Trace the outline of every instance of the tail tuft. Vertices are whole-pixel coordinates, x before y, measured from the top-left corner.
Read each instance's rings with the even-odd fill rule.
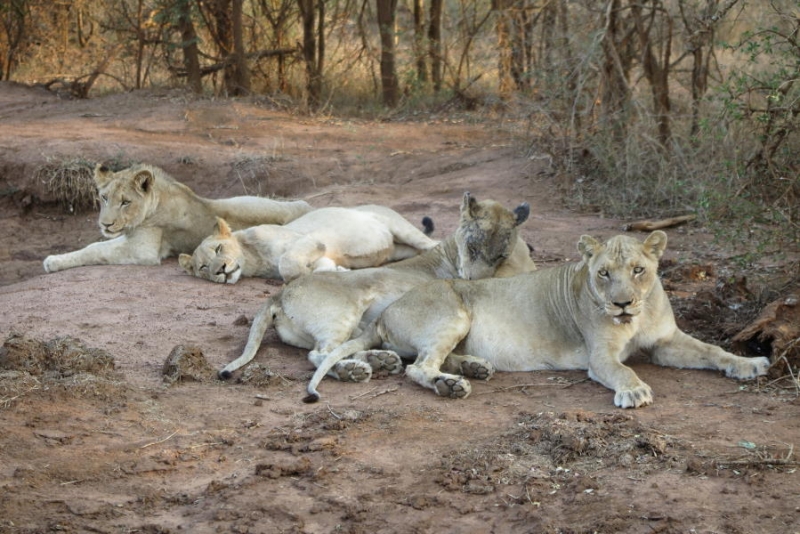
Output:
[[[313,393],[314,394],[309,394],[302,399],[304,403],[309,404],[315,403],[319,401],[320,397],[319,394]]]
[[[223,369],[224,370],[219,371],[218,376],[219,380],[227,380],[231,378],[232,374],[231,372]]]
[[[435,228],[434,223],[432,218],[428,216],[424,216],[421,222],[423,227],[423,233],[428,236],[431,236],[433,233]]]

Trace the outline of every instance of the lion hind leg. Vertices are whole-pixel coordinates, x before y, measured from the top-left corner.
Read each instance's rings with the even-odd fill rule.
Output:
[[[469,355],[462,355],[451,353],[445,360],[441,370],[446,373],[457,374],[470,378],[487,381],[492,378],[495,372],[494,366],[488,361],[482,358]]]
[[[352,356],[380,345],[381,339],[373,322],[361,335],[337,346],[332,350],[325,352],[317,350],[309,352],[309,359],[317,368],[307,387],[307,396],[302,400],[307,403],[317,402],[320,397],[317,387],[324,377],[329,375],[340,380],[365,376],[364,380],[355,380],[351,379],[348,381],[367,381],[372,375],[372,366],[366,361],[354,360]],[[350,365],[355,363],[359,365]]]
[[[722,370],[729,377],[743,380],[752,379],[766,374],[770,366],[770,360],[765,357],[750,358],[737,356],[725,351],[719,347],[701,341],[677,329],[670,339],[653,348],[653,362],[659,365],[681,368]]]

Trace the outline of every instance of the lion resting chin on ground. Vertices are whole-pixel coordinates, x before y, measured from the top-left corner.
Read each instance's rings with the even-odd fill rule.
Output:
[[[410,258],[425,250],[432,248],[438,243],[416,228],[399,214],[388,208],[372,204],[353,208],[331,207],[316,209],[284,225],[260,225],[232,233],[225,220],[218,219],[214,234],[205,239],[192,254],[181,254],[178,261],[187,273],[213,282],[235,284],[241,276],[250,277],[281,278],[288,281],[311,272],[356,269],[379,266],[385,263]]]
[[[525,202],[512,211],[491,200],[478,201],[467,192],[463,198],[459,225],[455,232],[436,246],[414,257],[380,267],[341,272],[323,272],[297,278],[286,284],[278,294],[271,296],[257,313],[252,324],[246,346],[241,356],[220,371],[219,376],[224,379],[253,359],[257,352],[267,329],[273,325],[283,343],[310,350],[309,359],[315,366],[333,349],[348,340],[376,318],[383,309],[410,289],[438,278],[457,278],[473,279],[491,276],[511,276],[535,269],[528,247],[518,234],[518,226],[528,218],[530,208]],[[369,360],[340,362],[331,372],[337,379],[351,381],[368,381],[373,370],[402,371],[402,363],[396,355],[387,359],[377,358]]]
[[[413,381],[444,396],[466,397],[472,388],[464,376],[487,379],[497,370],[505,371],[562,370],[587,369],[590,378],[615,391],[614,404],[622,408],[635,408],[653,403],[652,389],[622,362],[639,349],[649,351],[655,364],[683,368],[723,370],[729,378],[748,379],[765,374],[770,364],[768,358],[742,358],[689,336],[677,328],[670,304],[657,275],[658,261],[666,246],[667,234],[656,230],[643,242],[621,234],[602,243],[583,235],[577,246],[583,257],[582,262],[541,270],[507,279],[488,279],[471,282],[454,280],[436,281],[413,290],[394,303],[359,337],[332,351],[319,366],[309,385],[307,403],[318,400],[317,384],[337,361],[356,353],[359,358],[387,357],[387,350],[367,351],[381,346],[404,358],[417,358],[405,371]]]
[[[311,207],[304,201],[280,201],[252,196],[245,196],[222,199],[208,199],[198,196],[187,186],[176,181],[159,168],[147,165],[137,165],[115,173],[103,166],[97,165],[94,178],[101,201],[99,223],[102,234],[110,240],[92,243],[84,248],[70,253],[48,256],[42,265],[48,273],[86,265],[115,264],[158,265],[162,259],[182,252],[190,253],[211,233],[217,217],[224,217],[233,228],[238,229],[261,224],[284,224],[310,211]]]

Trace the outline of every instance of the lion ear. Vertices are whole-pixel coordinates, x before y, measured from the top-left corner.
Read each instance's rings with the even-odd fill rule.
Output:
[[[645,252],[653,256],[657,259],[661,258],[666,247],[667,241],[667,237],[666,233],[660,230],[656,230],[647,237],[643,243],[643,245]]]
[[[98,187],[102,187],[108,183],[113,177],[113,172],[109,168],[102,164],[98,163],[95,167],[94,172],[94,181]]]
[[[194,273],[193,265],[192,260],[192,256],[185,253],[179,254],[179,265],[184,269],[187,274],[193,275]]]
[[[524,202],[514,209],[514,212],[516,216],[516,226],[520,225],[527,220],[530,214],[530,205],[526,202]]]
[[[225,220],[220,217],[216,217],[216,224],[214,228],[214,231],[217,237],[222,238],[227,238],[231,236],[231,230],[229,226]]]
[[[587,260],[597,253],[598,250],[601,245],[599,242],[592,237],[588,235],[582,235],[577,245],[578,250],[581,254],[585,260]]]
[[[461,205],[461,213],[462,217],[471,219],[475,217],[474,211],[477,205],[477,201],[467,190],[464,194]]]
[[[152,172],[148,170],[142,170],[135,175],[133,179],[134,184],[138,189],[144,193],[146,193],[151,190],[155,178]]]

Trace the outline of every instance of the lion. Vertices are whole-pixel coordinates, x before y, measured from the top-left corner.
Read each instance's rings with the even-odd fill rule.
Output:
[[[413,287],[438,278],[456,278],[475,279],[490,276],[511,276],[536,269],[527,245],[518,234],[518,226],[528,218],[531,208],[524,202],[512,212],[493,200],[478,201],[467,192],[461,203],[459,225],[454,234],[441,241],[438,245],[414,257],[384,266],[343,272],[321,272],[294,279],[266,301],[254,318],[246,345],[241,356],[220,370],[219,377],[225,379],[254,358],[267,329],[273,326],[283,343],[310,350],[308,359],[316,366],[332,350],[360,332],[387,306]],[[334,367],[330,374],[341,381],[367,381],[374,370],[386,369],[392,373],[402,369],[402,361],[394,356],[387,359],[377,358],[370,361],[348,361]]]
[[[198,196],[187,186],[175,180],[162,170],[154,166],[139,164],[115,173],[103,165],[96,165],[94,177],[101,203],[99,223],[102,234],[109,240],[93,243],[80,250],[46,257],[43,263],[44,270],[50,273],[80,266],[114,264],[158,265],[162,259],[180,253],[191,253],[213,229],[216,217],[223,217],[233,228],[238,229],[260,224],[284,224],[310,211],[312,207],[304,201],[280,201],[252,196],[244,196],[222,199],[209,199]]]
[[[399,214],[389,208],[373,205],[365,205],[352,208],[328,207],[314,210],[284,225],[262,225],[232,232],[224,219],[218,218],[213,234],[205,239],[192,254],[180,254],[179,263],[187,273],[213,282],[235,284],[241,276],[250,277],[281,278],[288,281],[311,272],[357,269],[379,266],[385,263],[406,259],[435,246],[438,242],[416,228]],[[428,232],[432,231],[432,222],[427,218],[422,221]]]
[[[390,306],[361,335],[331,352],[319,366],[308,387],[307,403],[319,400],[317,386],[328,370],[354,355],[359,359],[389,358],[393,354],[416,361],[405,369],[411,380],[444,396],[464,399],[472,389],[466,377],[489,379],[495,371],[588,370],[588,377],[614,391],[614,404],[621,408],[636,408],[653,403],[653,390],[622,362],[639,350],[648,351],[657,365],[682,368],[723,370],[728,377],[747,380],[765,374],[770,364],[768,357],[742,358],[692,337],[678,329],[671,306],[657,274],[658,262],[664,251],[668,236],[662,231],[654,231],[643,242],[622,234],[602,243],[584,234],[577,245],[583,260],[510,278],[472,281],[449,280],[435,281],[410,291]]]

